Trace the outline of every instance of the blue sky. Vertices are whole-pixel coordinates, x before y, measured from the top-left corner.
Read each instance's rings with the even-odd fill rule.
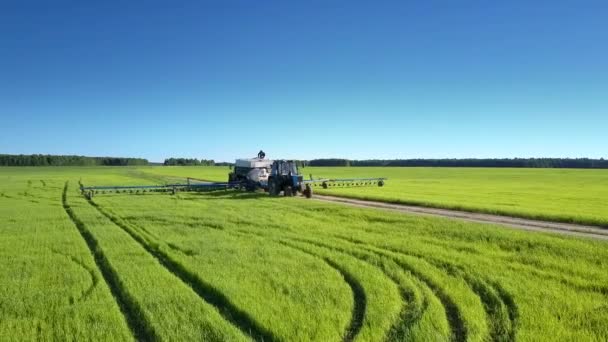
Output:
[[[0,6],[0,153],[35,153],[124,156],[141,156],[157,162],[169,156],[207,158],[230,161],[236,157],[253,156],[262,147],[270,158],[298,158],[341,157],[354,158],[569,157],[608,157],[608,2],[512,1],[312,1],[302,2],[278,1],[113,2],[49,1],[1,1]]]

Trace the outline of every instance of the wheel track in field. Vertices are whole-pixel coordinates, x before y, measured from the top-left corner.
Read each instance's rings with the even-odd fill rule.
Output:
[[[446,312],[451,331],[455,341],[466,341],[466,330],[464,326],[464,322],[460,318],[457,305],[446,295],[442,295],[442,293],[437,294],[437,287],[429,286],[427,279],[426,280],[417,273],[412,272],[411,270],[405,268],[401,264],[401,268],[410,272],[413,276],[426,285],[429,290],[434,294],[443,306]],[[251,232],[238,231],[238,233],[245,234],[249,234],[266,238],[263,234]],[[357,257],[348,252],[342,252],[342,253],[358,259],[369,264],[366,260]],[[229,234],[234,234],[234,233],[213,227],[208,227],[206,224],[205,227],[223,231]],[[379,270],[395,283],[395,280],[384,272],[385,271],[381,269]],[[304,252],[312,255],[317,258],[324,259],[322,256],[318,256],[307,251],[303,251]],[[302,248],[297,248],[291,245],[286,246],[302,251],[301,249]],[[249,222],[250,224],[255,226],[255,222]],[[316,246],[328,249],[326,246]],[[307,242],[311,244],[309,241],[299,241],[302,242]],[[275,241],[276,243],[285,244],[280,242]],[[275,228],[280,228],[280,226],[276,226]],[[336,249],[332,247],[328,247],[331,249]],[[415,323],[414,319],[411,324]]]
[[[516,273],[525,272],[545,280],[555,281],[567,286],[574,288],[579,291],[592,292],[608,295],[608,285],[601,283],[582,285],[575,282],[570,279],[559,276],[557,274],[580,278],[585,276],[572,272],[572,269],[566,268],[556,268],[553,266],[545,266],[539,267],[538,265],[527,263],[521,260],[514,260],[506,259],[507,267]],[[481,257],[481,255],[466,248],[451,247],[452,249],[462,253],[470,254],[472,253],[477,257]],[[446,244],[439,243],[436,241],[428,240],[423,242],[442,249],[449,248]],[[506,262],[501,259],[497,259],[501,262]],[[554,271],[552,272],[546,270],[548,270]]]
[[[519,315],[517,306],[511,295],[496,282],[481,276],[477,278],[468,275],[464,268],[451,264],[453,267],[446,267],[445,263],[441,263],[434,259],[429,259],[428,256],[400,251],[394,250],[385,250],[386,252],[398,254],[422,260],[436,267],[437,271],[453,278],[460,278],[469,288],[472,293],[479,297],[487,318],[489,333],[489,337],[493,340],[515,340],[517,323]],[[459,331],[458,323],[454,322],[459,320],[458,311],[458,305],[449,298],[449,294],[445,291],[444,298],[439,298],[446,309],[451,320],[450,325],[456,340],[464,340],[466,336],[465,326],[461,318],[461,327]],[[394,257],[386,254],[381,254],[374,250],[367,251],[385,258],[394,259]],[[333,237],[342,240],[348,243],[352,244],[353,242],[338,236]],[[402,268],[408,270],[415,275],[410,268],[406,268],[401,261],[398,261]],[[335,249],[335,246],[323,246],[327,248]],[[437,295],[438,287],[432,290]],[[418,274],[418,279],[424,282],[420,277],[423,274]],[[382,250],[382,247],[371,245],[376,248]],[[251,225],[255,225],[253,221]]]
[[[455,277],[460,276],[474,293],[479,296],[485,309],[486,313],[489,317],[495,317],[494,312],[502,305],[506,306],[509,310],[508,317],[515,327],[518,315],[516,306],[509,294],[496,283],[488,280],[476,279],[472,277],[465,277],[464,268],[453,265],[454,267],[443,265],[434,260],[429,260],[425,257],[415,254],[410,254],[400,250],[392,250],[377,246],[371,245],[375,248],[391,253],[400,254],[421,259],[446,272],[448,276]],[[515,340],[515,329],[507,331],[507,337],[500,333],[508,330],[508,323],[500,322],[496,328],[490,325],[490,338],[493,340]],[[461,320],[462,331],[454,330],[454,324],[450,321],[450,327],[452,328],[454,339],[460,341],[466,339],[466,330],[464,330],[464,324]],[[448,303],[446,308],[445,298],[439,298],[448,312],[451,305],[456,313],[459,307],[454,303]],[[290,247],[311,255],[314,257],[324,259],[323,257],[296,247],[279,242],[285,246]],[[392,259],[394,257],[374,250],[368,250],[367,253],[372,253],[384,258]],[[335,246],[325,246],[316,244],[310,241],[302,240],[300,242],[311,244],[320,247],[328,249],[336,250]],[[333,236],[334,238],[343,240],[348,243],[358,245],[363,242],[354,242],[338,236]],[[398,262],[404,270],[409,271],[412,275],[416,276],[412,269],[404,267],[402,263]],[[356,256],[349,252],[342,252],[364,261],[366,260]],[[498,293],[496,296],[488,295],[494,292]],[[424,279],[418,277],[418,279],[425,283]],[[431,289],[437,295],[437,289]],[[449,302],[449,296],[445,294],[445,295]],[[299,239],[291,239],[297,241]],[[214,229],[214,227],[207,227]]]
[[[367,297],[363,288],[363,287],[355,277],[335,262],[327,258],[301,248],[273,238],[274,243],[279,244],[285,247],[296,250],[300,252],[322,261],[341,275],[345,282],[350,288],[353,295],[353,310],[351,316],[351,320],[344,335],[343,341],[348,342],[353,341],[363,326],[363,322],[367,305]],[[227,232],[225,233],[238,236],[247,235],[253,235],[259,237],[265,238],[264,235],[251,232],[246,233],[241,231],[237,232]]]
[[[200,299],[216,308],[223,318],[239,329],[242,333],[254,340],[265,341],[274,341],[278,340],[270,331],[260,325],[255,319],[232,303],[229,298],[216,288],[202,280],[199,276],[189,270],[169,255],[157,247],[152,245],[143,237],[132,228],[100,206],[92,200],[87,199],[88,203],[117,226],[124,231],[140,245],[166,269],[188,286],[193,289]]]
[[[365,316],[367,303],[367,298],[364,289],[357,279],[337,263],[325,257],[320,256],[301,248],[285,243],[281,243],[281,245],[294,249],[323,261],[332,268],[339,272],[352,291],[353,295],[353,309],[351,315],[351,320],[343,338],[343,342],[349,342],[353,341],[361,330]]]
[[[418,272],[414,272],[413,268],[405,268],[401,263],[388,259],[391,261],[395,262],[402,270],[407,271],[414,277],[421,281],[428,288],[432,291],[439,300],[444,308],[453,339],[455,341],[466,341],[467,337],[467,331],[461,317],[458,306],[435,284]],[[303,243],[307,243],[318,247],[343,253],[350,255],[369,264],[367,260],[358,256],[353,252],[340,247],[326,245],[315,241],[304,239],[291,238],[292,240],[299,241]]]
[[[518,309],[510,294],[503,289],[498,283],[485,279],[479,279],[468,275],[464,267],[446,263],[444,264],[434,259],[430,260],[414,253],[410,254],[395,250],[385,249],[372,245],[372,247],[384,251],[416,258],[427,262],[436,267],[438,271],[443,270],[448,276],[462,278],[473,292],[480,298],[489,319],[490,338],[495,341],[500,340],[514,341],[518,317]],[[448,303],[445,302],[446,298],[438,297],[444,306],[453,332],[453,336],[456,341],[466,340],[466,333],[463,322],[457,312],[449,312],[458,310],[457,304],[447,299]],[[311,239],[288,237],[283,238],[339,252],[350,255],[371,265],[376,266],[353,251],[340,247],[319,242]],[[405,268],[401,261],[394,260],[392,256],[380,253],[365,246],[360,250],[366,253],[370,253],[382,258],[386,258],[393,261],[421,281],[437,295],[439,285],[429,285],[428,280],[423,275],[412,272],[411,267]],[[351,245],[360,245],[364,242],[356,243],[338,236],[331,236]],[[255,235],[261,237],[267,237],[262,234],[240,231],[238,233]],[[401,320],[398,324],[412,319],[402,313]],[[382,269],[385,275],[398,284],[398,281]],[[416,321],[411,321],[410,325]],[[463,333],[457,329],[462,329]]]
[[[506,291],[497,283],[490,280],[486,277],[480,276],[471,276],[465,267],[445,262],[439,262],[435,260],[422,257],[415,254],[409,254],[394,252],[394,253],[406,255],[425,260],[437,268],[442,270],[448,275],[455,278],[460,278],[464,280],[475,294],[479,297],[489,318],[490,339],[494,341],[515,341],[516,332],[519,315],[517,306],[511,295]]]
[[[502,340],[515,341],[518,326],[519,316],[519,309],[512,295],[497,282],[485,276],[470,270],[463,266],[435,258],[427,257],[417,253],[405,253],[399,250],[383,248],[383,249],[394,253],[412,256],[425,260],[438,268],[445,270],[448,275],[462,278],[481,299],[487,313],[492,318],[491,333],[492,340]]]
[[[487,313],[493,320],[490,333],[493,340],[505,340],[514,341],[517,329],[519,314],[517,306],[511,294],[510,294],[496,282],[483,277],[477,279],[469,275],[467,271],[464,267],[430,257],[417,253],[408,253],[402,250],[394,249],[383,247],[357,240],[349,239],[333,235],[334,238],[360,246],[364,249],[377,254],[374,249],[378,249],[387,257],[392,257],[390,253],[412,257],[424,260],[452,277],[460,277],[468,284],[472,291],[478,295],[483,303]],[[508,322],[497,316],[501,305],[507,309]],[[497,295],[491,295],[494,291]]]
[[[85,300],[92,293],[99,283],[99,279],[97,275],[92,268],[85,265],[83,261],[71,255],[63,253],[55,249],[51,249],[52,253],[62,256],[66,258],[86,271],[89,275],[91,279],[91,285],[86,289],[82,293],[80,297],[74,300],[71,299],[72,305],[74,301],[75,302],[79,302]]]
[[[570,279],[566,279],[547,272],[543,270],[542,271],[537,267],[520,262],[516,262],[519,266],[525,268],[525,271],[529,273],[544,279],[548,279],[582,291],[599,293],[604,295],[608,295],[608,286],[599,283],[595,284],[580,284]],[[442,248],[446,247],[435,242],[426,242]],[[516,268],[512,267],[513,271],[517,272],[521,272],[523,270]],[[563,273],[567,272],[570,273],[568,269],[561,270],[560,268],[559,272]],[[582,277],[581,275],[577,275],[573,274],[573,276]],[[545,221],[540,221],[538,222],[542,223]],[[608,235],[608,230],[606,230],[606,231]],[[420,257],[426,257],[425,255]]]
[[[140,341],[155,341],[158,339],[154,332],[147,323],[143,319],[143,311],[139,305],[134,301],[130,297],[120,282],[118,274],[112,267],[95,238],[88,229],[84,223],[77,218],[74,212],[68,203],[67,198],[68,182],[66,180],[62,195],[62,204],[65,211],[85,242],[94,260],[97,267],[100,271],[125,320],[135,340]]]
[[[275,243],[280,244],[289,248],[299,250],[316,258],[326,261],[326,258],[305,250],[300,247],[281,241],[281,239],[291,240],[296,242],[308,244],[316,247],[339,252],[352,257],[380,270],[385,276],[395,283],[395,284],[400,290],[400,294],[404,303],[404,309],[405,309],[405,303],[410,302],[412,295],[408,293],[399,285],[399,281],[382,269],[373,264],[368,260],[356,255],[349,251],[326,246],[303,239],[292,238],[283,236],[282,238],[270,238]],[[402,310],[399,315],[399,320],[391,325],[391,327],[387,333],[389,333],[395,329],[397,325],[401,326],[406,325],[406,328],[410,327],[421,318],[428,305],[426,298],[424,299],[423,305],[414,315],[406,310]],[[239,236],[256,236],[264,239],[269,238],[262,233],[239,231],[235,232],[227,232],[227,233]],[[365,317],[360,317],[361,323]]]
[[[337,271],[343,278],[345,282],[350,288],[353,295],[353,300],[354,306],[350,323],[344,335],[344,341],[347,342],[353,341],[358,333],[360,331],[365,314],[366,300],[365,292],[359,282],[348,272],[334,262],[310,252],[299,248],[282,244],[285,247],[298,250],[303,253],[311,256],[316,259],[320,259],[324,262],[331,268]],[[177,251],[182,254],[190,256],[192,255],[191,251],[182,248],[174,244],[167,244],[169,248]],[[221,231],[228,234],[235,234],[224,230],[211,225],[202,225],[207,228]],[[132,226],[139,226],[131,223]]]
[[[464,280],[471,289],[481,300],[487,315],[492,320],[489,323],[491,337],[495,340],[499,339],[506,340],[515,340],[516,331],[518,323],[519,314],[517,306],[511,295],[498,283],[480,275],[480,279],[470,276],[464,268],[451,263],[446,268],[446,262],[418,253],[410,253],[400,250],[389,249],[362,241],[345,238],[339,235],[331,234],[333,238],[352,244],[356,244],[373,253],[378,254],[378,251],[368,248],[371,246],[382,251],[416,258],[426,261],[437,268],[446,272],[448,276],[459,277]],[[505,318],[501,311],[503,306],[507,310]],[[594,290],[603,293],[603,288]],[[385,257],[392,258],[392,256],[384,254]],[[454,269],[459,274],[455,274]]]
[[[418,272],[414,272],[411,268],[407,269],[400,263],[395,263],[402,269],[409,272],[431,290],[439,300],[444,308],[453,339],[460,342],[466,340],[467,334],[464,323],[461,318],[458,307],[448,296],[440,291],[439,287],[432,283]],[[310,240],[291,238],[293,240],[303,243],[307,243],[318,247],[341,252],[342,253],[363,261],[369,264],[368,261],[356,255],[352,252],[345,249],[333,246],[327,246]],[[386,276],[390,279],[394,281],[389,275]],[[386,273],[382,269],[381,271],[386,275]],[[371,266],[377,267],[375,264]]]

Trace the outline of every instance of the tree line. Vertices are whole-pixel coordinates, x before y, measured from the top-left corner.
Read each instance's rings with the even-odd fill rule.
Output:
[[[498,168],[502,167],[523,168],[557,168],[608,169],[608,160],[603,159],[579,158],[512,158],[490,159],[405,159],[383,160],[378,159],[370,160],[353,160],[338,158],[328,159],[297,160],[298,167],[313,166],[333,166],[337,167],[360,166],[412,167],[483,167]],[[149,165],[148,160],[141,158],[93,157],[70,155],[44,155],[40,154],[26,155],[20,155],[0,154],[0,166],[114,166]],[[211,159],[181,158],[169,158],[164,160],[163,165],[172,166],[186,166],[190,165],[209,166],[231,166],[233,163],[221,162],[217,163]]]
[[[18,155],[0,154],[0,166],[117,166],[140,165],[148,165],[148,160],[141,158],[100,157],[93,157],[70,155],[44,155],[40,154],[26,155]]]
[[[307,165],[312,166],[371,166],[404,167],[481,167],[498,168],[502,167],[523,168],[584,168],[604,169],[608,168],[608,160],[603,159],[577,158],[512,158],[490,159],[476,159],[472,158],[466,159],[406,159],[384,160],[354,160],[333,158],[331,159],[316,159],[308,161]]]
[[[165,159],[163,165],[168,166],[212,166],[216,165],[215,161],[213,160],[190,158],[167,158],[169,159]]]

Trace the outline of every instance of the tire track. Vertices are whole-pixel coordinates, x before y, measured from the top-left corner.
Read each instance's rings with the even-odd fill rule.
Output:
[[[519,322],[519,310],[517,305],[511,294],[502,287],[498,282],[491,280],[487,277],[479,276],[481,281],[470,278],[461,277],[469,286],[472,290],[481,299],[487,314],[491,317],[497,317],[493,322],[500,321],[497,326],[490,325],[492,336],[508,336],[507,340],[515,341]],[[598,285],[588,285],[584,286],[559,278],[554,280],[575,288],[582,291],[596,292],[602,294],[608,294],[608,286]],[[505,305],[508,317],[506,321],[495,303],[497,298],[501,302],[497,305]],[[400,253],[407,256],[413,256],[430,261],[427,255]],[[339,236],[333,236],[339,239],[352,242]],[[437,262],[430,262],[436,266],[441,267]],[[531,270],[534,274],[541,272],[537,270]],[[363,241],[358,241],[359,244],[368,244]],[[377,249],[382,247],[375,246]],[[391,252],[399,252],[395,250]],[[463,270],[465,274],[468,272]]]
[[[166,269],[188,286],[204,301],[216,307],[221,316],[236,327],[244,334],[255,340],[264,341],[276,341],[277,339],[270,331],[263,327],[245,312],[232,303],[229,298],[216,288],[200,279],[197,275],[189,270],[177,261],[173,259],[154,244],[154,246],[148,242],[132,229],[119,219],[111,214],[101,207],[91,199],[87,199],[88,203],[117,226],[128,234]]]
[[[355,298],[357,297],[355,291],[357,287],[356,284],[350,283],[345,275],[345,271],[340,269],[339,266],[326,258],[317,255],[292,244],[285,243],[279,239],[274,238],[274,242],[290,248],[298,250],[314,257],[330,263],[330,267],[334,268],[341,273],[353,291]],[[423,305],[416,314],[412,315],[409,311],[400,313],[400,321],[405,322],[410,326],[414,324],[422,316],[428,305],[428,300],[424,299]],[[262,238],[268,238],[264,234],[248,231],[239,230],[235,232],[230,232],[220,228],[205,226],[216,230],[220,230],[232,235],[243,236],[256,236]],[[393,281],[400,290],[401,298],[406,302],[411,302],[411,298],[412,294],[404,292],[402,288],[398,285],[399,281],[385,272],[386,271],[380,268],[380,271]],[[355,309],[353,313],[353,322],[350,326],[359,326],[357,330],[360,330],[364,317],[364,311],[358,319],[354,313],[361,310]],[[286,238],[297,242],[306,243],[326,249],[337,249],[333,246],[328,246],[318,245],[310,241],[306,240],[291,238]],[[340,250],[341,253],[349,255],[358,259],[374,267],[378,267],[366,260],[348,251]],[[356,334],[351,336],[347,336],[344,341],[349,341],[355,338]],[[394,330],[398,322],[390,327],[389,332]],[[434,293],[431,287],[427,287],[430,293]],[[427,284],[422,279],[418,278],[423,284]],[[363,288],[359,285],[359,287],[364,295]],[[443,302],[438,296],[437,298],[442,304]],[[352,280],[356,281],[352,276]],[[456,330],[452,327],[452,331]],[[348,330],[352,331],[352,328]]]
[[[422,317],[425,308],[422,308],[413,314],[409,311],[405,310],[406,304],[413,301],[412,294],[399,286],[399,281],[389,274],[383,269],[379,269],[392,281],[393,281],[400,290],[400,292],[403,302],[403,308],[399,315],[399,320],[391,325],[389,332],[395,330],[398,326],[401,327],[409,328]],[[350,256],[362,261],[373,267],[379,268],[378,266],[371,263],[366,259],[356,255],[352,252],[339,248],[327,246],[303,239],[285,237],[283,238],[298,242],[312,245],[319,248],[323,248],[327,250],[337,251],[344,254],[350,255]],[[294,249],[293,245],[289,245]]]
[[[578,278],[585,277],[571,268],[558,267],[551,265],[538,265],[515,258],[511,257],[503,257],[494,261],[506,264],[513,272],[526,272],[544,279],[556,281],[575,288],[581,291],[597,292],[603,294],[607,294],[608,286],[602,284],[581,286],[568,278]],[[483,257],[477,251],[461,246],[451,246],[447,243],[441,243],[433,239],[423,239],[422,242],[443,250],[448,248],[469,255],[475,255],[475,257]],[[568,276],[567,280],[562,276]],[[422,257],[421,253],[417,255]],[[557,273],[561,276],[556,276]]]
[[[467,341],[467,330],[461,315],[460,310],[457,305],[441,287],[436,284],[423,274],[419,272],[414,268],[391,255],[380,253],[374,250],[364,249],[369,252],[375,254],[380,257],[385,257],[392,261],[421,281],[434,293],[444,306],[449,324],[452,332],[453,341]],[[302,242],[308,243],[322,248],[331,249],[347,254],[352,255],[352,252],[339,247],[324,245],[315,241],[305,240],[305,238]],[[348,243],[350,241],[338,238]],[[299,239],[292,238],[292,239],[299,240]]]
[[[358,245],[367,250],[374,251],[370,247],[386,252],[405,256],[414,257],[423,260],[440,269],[443,269],[449,276],[462,278],[476,295],[479,296],[484,306],[486,313],[491,319],[490,333],[493,340],[505,340],[514,341],[516,334],[518,323],[519,314],[517,306],[511,295],[497,283],[486,279],[478,279],[469,275],[469,273],[464,267],[432,258],[416,253],[410,253],[400,250],[368,244],[362,241],[334,236],[334,238],[354,244]],[[502,308],[505,308],[507,317],[502,317]]]
[[[517,305],[512,295],[507,291],[499,284],[496,281],[492,283],[503,303],[507,306],[508,310],[509,319],[511,320],[511,329],[509,333],[509,341],[516,341],[517,332],[519,325],[519,310]]]
[[[446,272],[446,267],[435,262],[430,262],[427,258],[416,255],[400,253],[405,256],[412,257],[436,267],[437,271],[462,283],[470,294],[477,296],[487,323],[483,329],[483,335],[494,340],[513,340],[515,335],[515,329],[518,312],[513,300],[504,289],[498,292],[496,284],[490,285],[489,281],[461,275],[465,272],[457,274]],[[421,273],[414,273],[412,269],[399,262],[401,268],[413,274],[421,281],[426,284],[442,303],[448,315],[453,336],[455,340],[466,340],[469,336],[469,330],[457,303],[455,303],[452,296],[440,285],[435,286],[429,285],[430,278],[422,277]],[[392,256],[379,254],[373,250],[367,251],[391,260]],[[312,244],[321,247],[336,250],[336,246]],[[472,338],[477,335],[475,326],[470,333]],[[365,261],[352,252],[341,250],[343,252],[354,256]],[[311,240],[293,239],[294,240],[310,244]],[[397,282],[394,278],[384,272],[392,281]],[[345,240],[346,242],[351,243],[351,241]]]
[[[518,316],[517,312],[517,308],[511,298],[511,307],[507,304],[509,296],[503,288],[500,292],[496,283],[490,285],[486,280],[467,277],[461,273],[464,269],[451,270],[444,265],[439,264],[419,255],[411,254],[389,250],[385,250],[389,252],[417,258],[427,262],[447,272],[450,277],[460,277],[481,300],[488,317],[499,317],[497,313],[505,306],[509,308],[508,315],[510,322],[506,322],[491,318],[493,322],[499,322],[495,328],[490,324],[491,329],[489,337],[493,340],[504,340],[505,332],[509,335],[508,340],[514,340],[515,330],[509,330],[510,323],[515,322]],[[450,325],[455,340],[463,340],[467,338],[465,326],[461,318],[462,331],[460,337],[456,327],[450,321]],[[327,261],[325,258],[293,246],[294,245],[278,242],[283,245],[297,249],[314,257]],[[458,306],[453,302],[446,305],[446,301],[438,296],[446,309],[446,313],[450,311],[449,306],[454,305],[454,312],[458,313]],[[368,252],[391,259],[389,255],[383,255],[373,250],[368,250]],[[335,246],[325,246],[315,245],[327,249],[336,249]],[[411,269],[406,269],[400,264],[402,269],[411,273],[416,276]],[[311,241],[299,240],[299,242],[309,243],[315,246]],[[437,296],[437,288],[428,287],[436,294]],[[352,255],[365,262],[365,260],[358,257],[352,253],[346,253]],[[418,277],[419,280],[428,285],[423,278]],[[383,271],[383,273],[394,281],[395,280]],[[374,246],[375,248],[383,250],[381,247]],[[345,239],[343,240],[352,243],[354,242]],[[356,334],[350,337],[345,337],[352,339]],[[214,229],[217,227],[209,227]],[[297,241],[299,239],[291,239]],[[512,310],[513,306],[516,310]],[[449,300],[449,295],[446,295]],[[448,320],[450,316],[448,313]]]
[[[91,279],[91,285],[87,289],[83,291],[80,297],[75,300],[71,298],[71,305],[75,301],[82,301],[86,299],[93,291],[97,286],[99,282],[98,276],[94,271],[94,269],[90,268],[86,265],[82,261],[71,255],[65,254],[57,250],[51,249],[51,252],[55,254],[60,255],[68,259],[75,264],[86,271],[89,275]]]
[[[65,211],[70,219],[76,227],[84,241],[85,241],[90,252],[107,285],[116,301],[135,340],[140,341],[156,341],[157,337],[146,321],[145,323],[143,312],[140,306],[130,298],[128,294],[122,286],[118,275],[112,267],[95,238],[86,227],[83,222],[78,219],[69,205],[67,199],[68,182],[66,180],[62,196],[62,204]]]
[[[282,239],[292,240],[292,241],[311,245],[316,247],[340,252],[360,260],[373,267],[379,268],[381,272],[394,282],[395,284],[400,290],[401,297],[404,302],[404,309],[406,305],[405,304],[413,302],[413,293],[409,293],[399,285],[400,281],[383,269],[372,263],[368,260],[353,252],[339,247],[326,245],[314,241],[301,238],[295,238],[282,236]],[[392,325],[388,332],[394,331],[400,327],[410,328],[412,326],[421,318],[428,305],[428,300],[425,297],[421,306],[417,308],[416,312],[411,312],[406,310],[402,310],[399,315],[399,320]],[[283,245],[303,252],[309,254],[314,257],[325,260],[327,259],[305,250],[304,250],[299,247],[281,241],[281,239],[274,238],[275,242]],[[248,236],[253,235],[265,239],[269,237],[263,235],[263,234],[246,231],[240,231],[240,230],[233,234]],[[424,284],[424,283],[421,279],[417,278]],[[427,286],[430,292],[432,290]],[[371,254],[371,252],[366,253]]]
[[[353,307],[350,324],[346,330],[343,340],[345,342],[349,342],[353,341],[360,331],[362,327],[366,312],[367,300],[364,289],[355,277],[339,265],[328,258],[322,257],[298,247],[284,242],[277,242],[280,244],[287,247],[298,250],[317,259],[321,259],[332,268],[339,272],[351,289],[353,296]]]
[[[372,266],[379,268],[378,266],[373,264],[368,260],[356,254],[355,252],[339,247],[327,245],[315,241],[299,238],[294,238],[286,237],[285,238],[299,242],[309,244],[317,247],[340,252],[340,253],[347,254]],[[390,330],[396,329],[397,326],[408,328],[412,327],[422,316],[429,303],[425,301],[426,305],[413,315],[408,311],[401,311],[399,321],[393,324]],[[411,301],[411,294],[406,293],[402,287],[400,290],[404,304]],[[419,277],[411,271],[410,274],[423,283],[427,288],[433,292],[435,292],[431,286],[424,279]],[[399,281],[389,274],[384,270],[380,268],[381,271],[399,287]],[[448,310],[445,306],[445,302],[438,296],[437,297],[440,301],[446,310],[446,314],[448,314]],[[453,333],[458,328],[453,327],[451,322],[450,325]],[[398,267],[400,266],[396,263],[395,263]],[[447,317],[449,322],[451,320]]]
[[[403,268],[421,280],[432,290],[442,303],[446,311],[447,318],[451,328],[453,340],[458,342],[467,340],[468,333],[459,308],[457,304],[452,299],[444,289],[422,273],[410,265],[396,258],[391,259]]]
[[[448,275],[462,278],[479,297],[484,305],[487,314],[492,319],[491,336],[493,340],[503,340],[514,341],[518,326],[519,310],[511,294],[507,291],[498,283],[480,275],[472,276],[470,272],[464,267],[430,257],[415,253],[407,253],[400,250],[385,248],[375,246],[373,247],[393,253],[414,257],[425,260],[436,267],[445,270]]]
[[[337,271],[343,278],[353,294],[354,306],[351,321],[348,328],[346,330],[343,341],[348,342],[353,341],[356,336],[361,329],[363,320],[365,315],[366,299],[365,293],[359,282],[348,272],[332,261],[314,254],[308,251],[276,241],[272,241],[291,249],[295,249],[301,252],[311,256],[316,259],[320,259],[326,263],[331,268]],[[227,234],[239,236],[244,235],[252,235],[263,238],[263,235],[250,232],[227,232],[223,229],[218,228],[208,225],[204,225],[205,227],[216,230],[222,231]],[[175,245],[171,244],[170,248],[188,256],[193,254]]]
[[[512,306],[515,303],[510,300],[509,305],[504,299],[504,293],[499,293],[496,286],[489,284],[487,280],[482,277],[473,276],[463,267],[447,263],[442,264],[435,261],[424,259],[433,265],[443,270],[449,275],[453,277],[459,277],[465,281],[473,291],[481,300],[484,306],[486,313],[490,319],[489,323],[491,341],[514,341],[516,329],[516,320],[513,318],[517,316],[517,308]]]

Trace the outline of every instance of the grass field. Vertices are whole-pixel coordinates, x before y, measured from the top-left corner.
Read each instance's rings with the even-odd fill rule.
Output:
[[[88,185],[158,183],[185,176],[224,180],[228,168],[142,168],[0,168],[0,255],[0,338],[10,340],[168,340],[391,341],[515,341],[563,340],[600,341],[608,339],[608,252],[607,243],[548,234],[514,231],[488,225],[346,207],[295,198],[271,198],[259,193],[226,192],[128,195],[124,194],[99,195],[88,201],[77,192],[79,180]],[[507,201],[530,203],[540,215],[565,215],[573,210],[586,219],[607,220],[600,203],[608,199],[606,177],[602,172],[535,170],[504,170],[438,169],[304,169],[315,176],[361,175],[380,176],[382,170],[392,172],[386,188],[336,189],[347,196],[370,196],[389,201],[415,199],[415,192],[432,205],[471,205],[471,209],[494,210]],[[543,192],[556,204],[542,203]],[[454,194],[441,195],[441,189],[453,189]],[[479,184],[466,191],[466,184]]]
[[[382,188],[350,188],[323,190],[318,187],[317,192],[339,196],[452,209],[501,214],[530,218],[597,225],[608,227],[608,170],[538,169],[434,168],[340,167],[308,167],[301,170],[308,177],[310,173],[316,178],[388,177],[387,186]],[[148,169],[145,173],[163,174],[179,176],[190,176],[197,175],[202,178],[225,181],[227,168],[223,167],[180,167]]]

